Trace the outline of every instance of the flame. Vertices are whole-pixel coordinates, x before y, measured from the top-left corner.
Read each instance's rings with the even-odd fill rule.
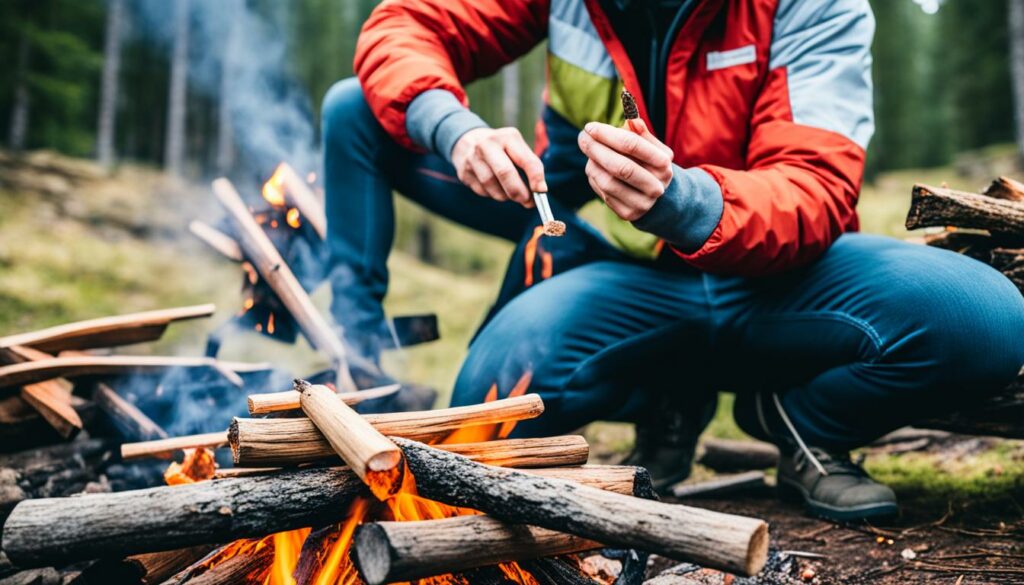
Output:
[[[273,206],[282,208],[285,204],[285,163],[280,163],[273,174],[264,184],[262,190],[263,198]]]
[[[213,450],[206,448],[185,449],[183,463],[171,462],[164,474],[164,478],[167,485],[179,485],[193,483],[213,478],[216,470],[216,465]]]
[[[311,531],[308,527],[290,531],[277,533],[271,536],[274,544],[274,561],[263,585],[297,585],[292,575],[294,568],[297,564],[303,543]]]
[[[506,438],[515,427],[516,422],[512,421],[502,423],[487,425],[464,426],[451,433],[441,442],[448,444],[482,442]],[[508,398],[519,396],[525,394],[529,387],[532,377],[532,372],[527,372],[522,375],[508,395]],[[485,397],[484,402],[491,402],[498,399],[498,387],[495,383],[489,390]]]
[[[542,264],[541,269],[541,278],[546,279],[551,277],[553,273],[553,259],[551,253],[544,250],[539,244],[540,237],[544,234],[544,225],[534,227],[533,234],[524,249],[524,261],[525,267],[524,286],[529,287],[534,284],[534,266],[538,252],[540,256]]]
[[[242,269],[246,273],[249,284],[255,285],[259,279],[258,273],[255,268],[250,262],[246,261],[241,264]]]
[[[286,223],[294,229],[298,229],[301,225],[301,216],[299,210],[296,208],[289,208],[286,214]]]
[[[275,318],[274,313],[271,312],[269,315],[266,329],[268,334],[274,334],[275,330]]]

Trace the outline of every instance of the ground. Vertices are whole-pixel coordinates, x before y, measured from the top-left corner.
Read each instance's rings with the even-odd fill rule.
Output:
[[[214,320],[175,326],[154,350],[194,356],[202,352],[207,331],[239,309],[240,269],[212,253],[188,235],[187,224],[192,219],[220,216],[206,185],[180,183],[150,169],[125,164],[109,174],[89,163],[38,151],[21,158],[0,152],[0,335],[83,318],[203,302],[218,303]],[[778,503],[770,494],[745,494],[725,500],[702,500],[699,505],[763,517],[771,522],[775,547],[825,554],[828,558],[799,562],[813,567],[820,583],[958,583],[1007,583],[1024,581],[1024,506],[1024,442],[960,438],[927,451],[898,454],[876,449],[863,452],[869,472],[896,488],[905,514],[885,529],[836,527],[805,517],[795,505]],[[402,378],[431,384],[440,390],[443,405],[470,337],[493,299],[509,246],[431,218],[439,267],[426,265],[414,259],[415,241],[410,227],[424,212],[404,203],[399,205],[398,249],[389,260],[394,274],[387,308],[393,313],[437,312],[443,340],[388,356],[388,366]],[[958,167],[883,174],[865,188],[860,207],[864,231],[905,237],[902,226],[913,181],[948,184],[975,191],[998,173],[1007,172],[1003,151],[968,159]],[[288,347],[254,335],[232,341],[223,349],[226,357],[254,360],[270,359],[300,374],[322,365],[304,343]],[[586,430],[597,459],[611,460],[629,451],[633,432],[627,425],[595,424]],[[744,438],[730,417],[731,397],[725,396],[706,436]],[[1017,573],[973,572],[968,567],[1017,567]],[[326,308],[327,290],[317,290],[313,300]],[[708,478],[710,471],[697,469],[693,481]],[[908,548],[917,558],[909,561],[899,556]]]

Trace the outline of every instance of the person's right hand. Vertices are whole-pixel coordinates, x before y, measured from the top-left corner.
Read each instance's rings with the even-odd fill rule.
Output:
[[[542,161],[533,152],[517,129],[509,127],[497,129],[479,128],[468,131],[459,138],[452,149],[452,162],[461,181],[479,195],[501,201],[513,200],[528,208],[533,205],[532,192],[547,192]],[[522,169],[526,175],[529,185],[524,185],[518,169]]]

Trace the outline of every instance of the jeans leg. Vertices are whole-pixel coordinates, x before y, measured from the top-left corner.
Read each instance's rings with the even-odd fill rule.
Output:
[[[597,419],[626,419],[652,405],[657,393],[669,391],[685,392],[692,380],[686,378],[685,360],[702,354],[708,340],[707,329],[708,307],[701,277],[698,273],[671,273],[632,263],[603,261],[583,265],[526,289],[496,314],[472,344],[453,391],[452,406],[482,402],[490,386],[497,383],[500,397],[506,396],[523,374],[532,374],[529,391],[540,394],[545,402],[545,413],[536,419],[518,424],[514,436],[545,435],[570,431]],[[665,388],[661,374],[667,370],[677,373],[678,388]]]
[[[753,284],[749,300],[729,321],[721,334],[726,353],[745,367],[729,369],[741,394],[737,404],[737,421],[756,433],[765,418],[764,409],[778,409],[772,394],[805,442],[829,449],[845,450],[863,445],[887,432],[925,418],[958,409],[1006,386],[1024,364],[1024,298],[1005,277],[984,264],[951,252],[881,237],[854,234],[841,237],[819,262],[791,274]]]
[[[357,79],[351,78],[336,83],[325,96],[322,111],[325,166],[326,209],[331,269],[329,275],[333,296],[331,310],[336,320],[345,328],[348,341],[370,358],[377,357],[384,316],[381,304],[388,288],[387,258],[393,243],[395,226],[392,190],[397,189],[405,196],[433,211],[469,227],[515,241],[522,234],[524,223],[536,213],[513,203],[501,203],[480,197],[459,182],[451,165],[434,155],[416,153],[401,147],[386,134],[369,109]]]

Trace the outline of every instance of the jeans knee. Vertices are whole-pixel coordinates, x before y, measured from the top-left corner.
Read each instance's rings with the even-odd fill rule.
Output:
[[[322,127],[324,140],[328,142],[339,136],[349,135],[363,123],[369,120],[375,120],[365,99],[360,83],[356,77],[351,77],[337,82],[330,87],[324,97],[321,110]]]

